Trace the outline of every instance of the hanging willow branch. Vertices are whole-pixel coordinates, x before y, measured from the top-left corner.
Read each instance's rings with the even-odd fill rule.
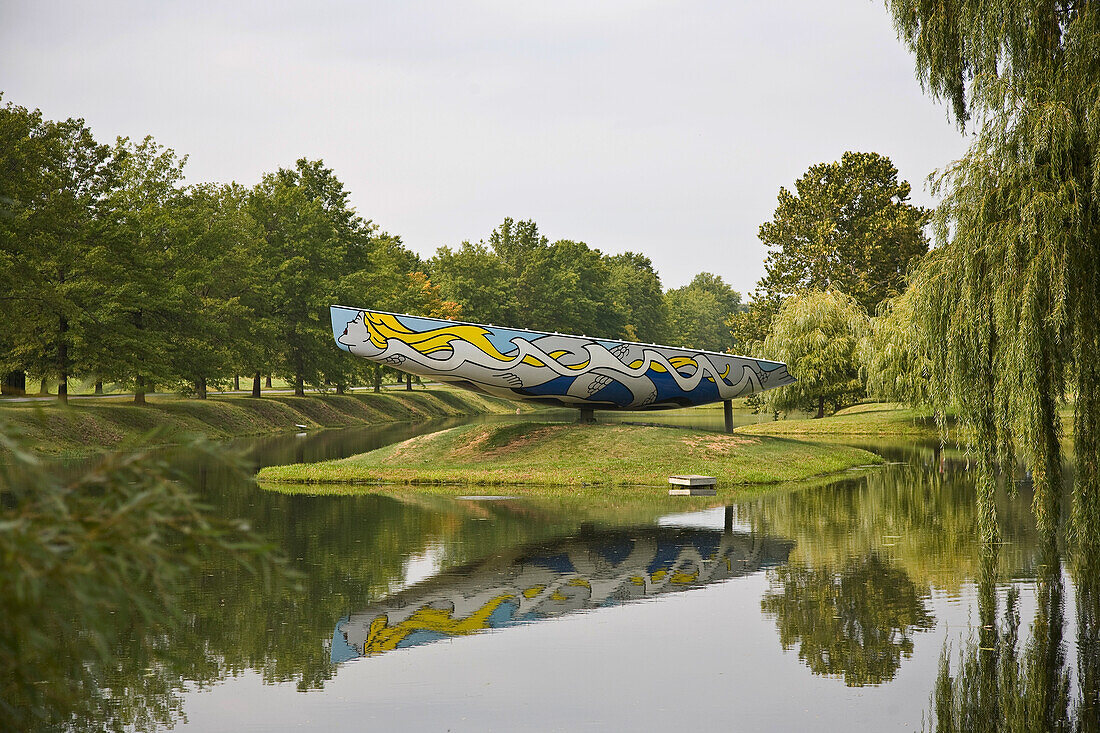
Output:
[[[977,135],[967,154],[937,179],[938,190],[946,196],[934,220],[940,246],[915,279],[914,286],[921,289],[917,311],[927,334],[942,402],[954,402],[973,430],[983,489],[989,491],[996,463],[1017,455],[1034,475],[1036,516],[1041,530],[1057,527],[1061,454],[1058,403],[1064,400],[1068,383],[1076,387],[1074,425],[1077,468],[1071,536],[1079,542],[1100,543],[1100,413],[1100,216],[1100,162],[1100,10],[1099,3],[1004,0],[887,0],[899,35],[915,55],[918,79],[933,96],[948,101],[961,128],[975,118]]]

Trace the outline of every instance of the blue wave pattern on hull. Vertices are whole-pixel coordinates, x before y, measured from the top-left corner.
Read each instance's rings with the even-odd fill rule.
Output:
[[[425,377],[508,398],[547,402],[573,407],[637,410],[691,406],[740,397],[796,382],[782,363],[729,354],[516,329],[337,306],[330,307],[334,338],[339,346],[353,355]]]

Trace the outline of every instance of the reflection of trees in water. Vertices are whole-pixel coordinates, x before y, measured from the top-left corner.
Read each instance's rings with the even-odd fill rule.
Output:
[[[984,572],[978,581],[979,623],[976,637],[965,643],[952,670],[951,654],[945,645],[932,698],[934,730],[941,732],[968,731],[1046,731],[1096,730],[1095,704],[1096,648],[1095,626],[1079,616],[1079,668],[1082,696],[1071,706],[1070,676],[1064,639],[1064,592],[1061,561],[1053,539],[1043,544],[1041,572],[1037,580],[1037,608],[1026,643],[1020,645],[1018,588],[1012,586],[1006,595],[1002,620],[998,623],[995,562],[997,546],[991,544],[983,551],[987,558]],[[1095,596],[1094,580],[1078,585],[1079,599]]]
[[[300,575],[295,587],[274,592],[260,580],[227,563],[210,562],[184,596],[192,631],[216,654],[225,674],[251,669],[260,672],[266,683],[295,681],[302,690],[319,687],[336,673],[331,660],[332,621],[391,592],[404,578],[407,558],[422,556],[429,547],[442,547],[442,561],[448,566],[481,557],[516,543],[549,536],[577,528],[571,517],[515,513],[503,502],[486,505],[448,501],[403,502],[379,495],[316,498],[257,492],[252,484],[238,486],[211,475],[209,481],[221,494],[218,508],[231,516],[250,515],[254,526],[280,548]]]
[[[981,559],[975,532],[977,516],[972,479],[961,471],[949,471],[942,477],[934,469],[933,451],[928,450],[928,465],[894,465],[875,470],[864,477],[833,482],[828,485],[764,497],[743,507],[744,513],[769,532],[795,540],[796,546],[791,559],[813,567],[840,567],[851,557],[876,552],[904,570],[918,586],[957,592],[968,579],[978,576]],[[999,559],[1003,571],[1013,575],[1034,564],[1035,533],[1025,489],[1018,497],[1003,491],[996,496],[1001,536],[1012,543]]]
[[[932,450],[905,456],[911,463],[889,466],[862,477],[795,492],[764,497],[743,508],[759,528],[796,540],[790,566],[772,571],[772,587],[762,603],[763,610],[775,618],[784,649],[798,645],[800,658],[817,674],[843,675],[848,685],[880,683],[892,679],[902,661],[912,653],[914,632],[933,627],[925,601],[933,587],[956,592],[971,578],[1000,573],[1014,575],[1041,564],[1026,486],[1019,496],[1003,490],[986,499],[995,502],[1000,536],[1012,543],[999,553],[985,554],[975,532],[979,518],[972,477],[963,471],[966,462],[952,459],[941,475],[939,456]],[[981,594],[992,594],[993,584],[979,588]]]
[[[1079,730],[1094,733],[1100,730],[1100,552],[1093,551],[1084,553],[1073,565],[1076,584],[1077,641],[1077,682],[1079,690],[1077,705],[1077,717]]]
[[[893,678],[902,660],[913,653],[913,632],[933,628],[934,620],[927,608],[924,595],[903,570],[873,552],[863,557],[851,557],[839,568],[792,563],[770,571],[771,585],[762,602],[762,611],[776,620],[782,646],[785,650],[797,645],[799,656],[815,674],[842,676],[848,686],[879,684]]]

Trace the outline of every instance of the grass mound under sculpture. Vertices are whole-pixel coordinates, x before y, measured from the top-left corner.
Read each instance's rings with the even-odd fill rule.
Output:
[[[883,462],[879,456],[861,449],[771,437],[709,433],[672,428],[644,426],[522,422],[462,426],[421,436],[341,460],[264,468],[257,477],[262,482],[305,484],[361,483],[469,486],[613,487],[665,485],[669,475],[689,473],[717,476],[720,486],[787,482]]]

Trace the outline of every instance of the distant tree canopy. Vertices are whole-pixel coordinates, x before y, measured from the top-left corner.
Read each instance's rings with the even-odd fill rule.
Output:
[[[463,242],[458,248],[441,247],[428,264],[430,274],[443,296],[459,304],[465,320],[633,341],[678,345],[725,352],[735,345],[725,321],[742,307],[740,295],[718,276],[703,271],[689,285],[663,292],[659,277],[649,258],[632,251],[608,256],[582,242],[562,239],[552,242],[540,233],[535,221],[518,221],[508,218],[480,243]]]
[[[688,285],[667,291],[665,298],[668,313],[669,335],[673,340],[672,345],[681,345],[721,352],[732,350],[735,344],[727,323],[731,316],[741,310],[741,296],[723,281],[721,277],[702,271]]]
[[[465,319],[496,324],[631,340],[664,337],[665,313],[660,281],[648,258],[633,252],[607,256],[583,243],[564,239],[550,242],[532,220],[518,221],[508,218],[490,234],[488,240],[474,244],[465,241],[459,248],[441,247],[429,263],[429,272],[444,296],[460,304]]]
[[[150,139],[99,144],[81,120],[47,121],[39,113],[8,103],[0,107],[0,317],[0,374],[14,373],[13,384],[25,383],[25,375],[59,384],[58,399],[67,399],[69,378],[78,377],[132,389],[139,404],[152,389],[177,390],[205,398],[210,387],[224,388],[242,374],[252,378],[252,395],[259,396],[262,375],[282,377],[301,395],[307,386],[342,389],[378,377],[378,370],[333,346],[328,309],[334,303],[541,330],[726,351],[734,345],[723,323],[740,308],[740,295],[715,275],[701,272],[689,285],[666,292],[649,258],[633,251],[609,256],[581,241],[546,238],[534,221],[507,218],[481,242],[442,247],[426,262],[356,211],[342,182],[323,161],[303,159],[267,174],[254,186],[185,183],[186,158]]]
[[[180,389],[205,398],[208,385],[224,385],[240,372],[253,376],[256,395],[261,374],[283,376],[302,394],[306,384],[342,387],[361,377],[365,366],[333,347],[327,307],[341,301],[426,315],[455,316],[459,311],[425,276],[419,258],[354,211],[341,181],[320,161],[298,160],[293,168],[281,168],[250,189],[235,185],[183,185],[185,158],[147,138],[138,143],[121,138],[112,146],[98,144],[82,121],[48,122],[40,114],[9,103],[0,108],[0,294],[0,372],[19,371],[59,382],[58,399],[66,399],[69,378],[76,374],[133,388],[137,403],[154,387]]]

